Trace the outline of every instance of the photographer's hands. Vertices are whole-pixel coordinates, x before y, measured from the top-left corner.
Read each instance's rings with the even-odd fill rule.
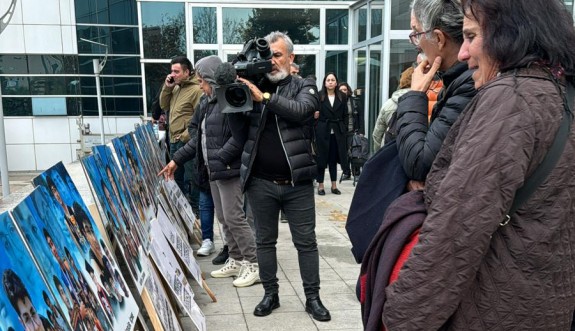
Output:
[[[248,80],[244,78],[242,78],[238,76],[237,80],[247,85],[251,93],[253,101],[260,102],[264,101],[263,100],[263,94],[259,88],[254,84]]]

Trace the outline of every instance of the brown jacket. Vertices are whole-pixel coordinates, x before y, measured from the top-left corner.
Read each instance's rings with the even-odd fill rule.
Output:
[[[398,281],[388,287],[383,322],[389,330],[569,330],[575,304],[575,144],[574,125],[561,157],[549,176],[504,227],[499,225],[510,208],[516,191],[542,160],[553,141],[564,111],[562,97],[549,75],[542,68],[534,67],[506,73],[483,85],[451,129],[426,181],[426,200],[428,215],[421,230],[419,243],[402,269]]]
[[[164,85],[160,95],[160,107],[164,110],[169,110],[169,124],[170,142],[174,143],[178,141],[178,136],[180,141],[186,143],[190,138],[188,131],[188,125],[203,93],[199,86],[199,82],[194,74],[186,80],[171,88]]]

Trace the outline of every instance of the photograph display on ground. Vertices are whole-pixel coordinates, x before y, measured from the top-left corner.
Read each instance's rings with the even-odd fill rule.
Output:
[[[112,189],[111,193],[112,199],[116,205],[123,222],[127,223],[126,228],[134,229],[145,251],[148,252],[150,241],[149,230],[150,226],[149,222],[154,218],[154,215],[146,215],[142,205],[134,203],[130,190],[128,190],[125,177],[120,175],[119,167],[114,158],[112,151],[108,146],[103,145],[93,146],[92,150],[102,178],[109,183]]]
[[[15,225],[7,212],[0,214],[0,330],[12,330],[16,331],[33,330],[43,330],[66,331],[72,330],[69,323],[71,319],[70,313],[63,299],[56,293],[57,299],[52,293],[44,281]]]
[[[36,260],[40,269],[53,292],[60,294],[68,310],[72,329],[109,330],[114,326],[114,314],[112,306],[109,301],[112,294],[107,291],[100,295],[97,286],[87,270],[98,270],[100,276],[103,272],[91,258],[86,259],[79,248],[65,223],[60,221],[63,217],[57,213],[60,209],[59,205],[40,202],[44,198],[51,199],[45,186],[35,188],[32,193],[13,209],[12,215]],[[83,227],[79,241],[83,246],[88,245],[92,235],[87,233],[90,229],[89,222],[85,220],[86,211],[75,210],[77,223]],[[118,326],[126,327],[127,323],[119,321]]]
[[[146,208],[152,208],[153,214],[156,215],[156,202],[154,198],[153,185],[147,185],[147,183],[151,183],[152,180],[149,176],[140,157],[136,143],[131,133],[111,140],[123,174],[128,180],[128,185],[135,187],[135,190],[140,192],[141,198]]]
[[[162,284],[160,277],[155,268],[150,268],[150,276],[146,282],[145,287],[150,297],[150,299],[153,309],[156,313],[165,331],[180,331],[182,330],[176,314],[171,304],[167,293]]]
[[[112,195],[113,190],[110,183],[106,177],[102,177],[94,155],[90,155],[81,160],[83,166],[86,174],[89,179],[94,195],[95,200],[98,200],[102,209],[101,213],[103,217],[108,219],[109,224],[108,229],[119,245],[117,245],[127,266],[130,274],[137,288],[140,294],[145,284],[146,277],[149,275],[149,268],[146,262],[146,253],[142,245],[134,227],[124,221],[128,216],[122,214],[122,210],[117,202],[113,200]]]
[[[111,249],[106,244],[103,235],[89,212],[70,176],[61,162],[34,178],[34,184],[49,193],[54,203],[57,207],[40,214],[48,215],[52,214],[54,218],[49,224],[53,225],[51,231],[58,231],[58,235],[62,235],[67,251],[63,247],[60,256],[65,256],[75,263],[77,274],[82,274],[86,282],[101,302],[115,329],[119,328],[123,330],[134,327],[135,320],[138,314],[138,308],[121,272]],[[65,209],[61,206],[73,206],[72,210],[74,222],[70,222],[79,229],[79,240],[71,240],[70,231],[67,222],[54,222],[65,218]],[[70,248],[75,242],[76,246],[74,250]],[[30,196],[34,197],[35,192]]]
[[[135,139],[137,144],[141,159],[147,171],[147,183],[151,188],[153,192],[157,192],[159,185],[160,177],[157,176],[157,173],[163,168],[160,164],[153,145],[145,129],[145,126],[138,126],[134,132]]]

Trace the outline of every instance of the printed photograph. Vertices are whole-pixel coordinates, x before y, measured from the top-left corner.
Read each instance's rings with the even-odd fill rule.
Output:
[[[146,254],[134,227],[124,221],[128,216],[123,213],[117,202],[113,200],[111,184],[107,180],[102,177],[94,155],[84,157],[81,161],[94,193],[94,198],[99,201],[101,208],[101,215],[108,219],[110,231],[118,243],[118,247],[127,266],[131,277],[136,285],[140,294],[145,283],[145,279],[149,273],[145,258]]]
[[[115,138],[112,141],[113,146],[116,153],[123,173],[128,179],[130,186],[134,186],[141,191],[144,199],[145,206],[148,208],[152,208],[154,216],[156,213],[156,208],[153,189],[153,185],[149,184],[153,181],[147,173],[139,155],[136,143],[131,133],[130,133],[123,136]],[[154,180],[158,177],[154,175],[155,176]]]
[[[158,187],[160,178],[156,174],[162,169],[155,154],[152,146],[146,131],[143,126],[138,126],[134,132],[135,141],[136,141],[140,155],[139,155],[151,181],[147,183],[149,184],[153,192],[157,192]]]
[[[52,221],[45,223],[51,225],[47,232],[57,231],[54,235],[62,235],[59,256],[74,262],[75,274],[83,276],[84,281],[92,291],[111,322],[114,328],[125,329],[134,327],[135,318],[138,314],[138,308],[121,272],[111,249],[107,246],[103,236],[63,164],[60,162],[34,179],[34,184],[38,186],[41,192],[46,192],[54,203],[55,208],[37,213],[41,215],[51,215]],[[75,224],[79,230],[79,240],[73,240],[67,222],[57,221],[64,219],[65,210],[61,205],[72,206]],[[39,224],[42,219],[39,216]],[[121,247],[126,247],[120,243]]]
[[[59,294],[67,309],[70,323],[73,330],[108,330],[113,327],[111,312],[105,309],[105,303],[100,300],[96,294],[95,286],[91,281],[88,276],[80,271],[84,266],[85,262],[67,226],[54,212],[59,207],[55,205],[53,209],[37,209],[35,201],[43,199],[42,195],[49,199],[47,190],[42,187],[38,187],[13,210],[12,215],[36,259],[39,268],[53,292]],[[82,220],[80,215],[77,222],[84,224]]]
[[[150,296],[151,302],[162,324],[163,328],[167,331],[181,331],[182,329],[175,312],[172,306],[159,276],[154,268],[151,268],[151,274],[147,281],[145,286]]]
[[[63,300],[57,292],[55,296],[45,283],[43,278],[27,248],[15,225],[7,212],[0,215],[0,330],[12,330],[16,331],[41,330],[67,331],[72,330],[70,326],[70,314]]]

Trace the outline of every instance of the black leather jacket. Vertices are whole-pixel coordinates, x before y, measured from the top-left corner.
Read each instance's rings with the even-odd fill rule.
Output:
[[[317,176],[317,166],[312,154],[311,144],[313,132],[313,115],[319,108],[319,99],[315,81],[308,79],[293,79],[290,75],[278,83],[277,92],[272,94],[268,104],[264,106],[258,103],[254,103],[254,109],[248,114],[250,126],[248,136],[241,159],[242,163],[240,171],[243,191],[250,177],[256,154],[258,150],[258,143],[265,125],[267,112],[272,112],[276,115],[278,128],[283,148],[287,158],[290,169],[292,182],[296,184],[304,181],[310,181]]]

